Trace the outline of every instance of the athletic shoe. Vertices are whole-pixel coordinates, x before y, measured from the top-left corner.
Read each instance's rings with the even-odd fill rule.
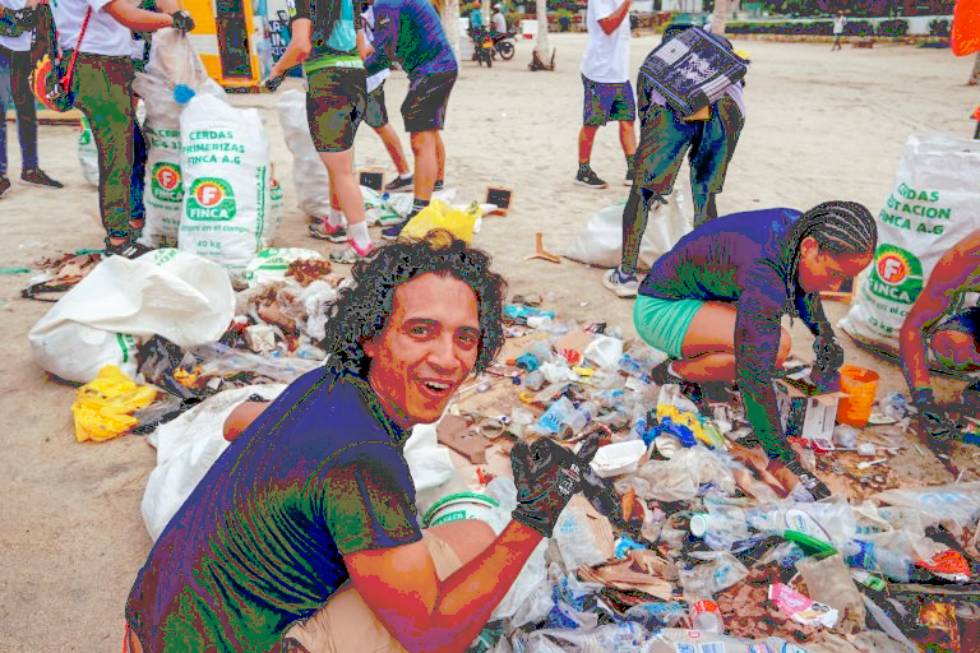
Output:
[[[393,241],[397,240],[402,230],[407,224],[413,216],[411,216],[381,230],[381,237],[386,240]]]
[[[23,170],[21,178],[24,182],[32,185],[59,189],[63,188],[63,184],[51,178],[39,168]]]
[[[353,240],[347,240],[348,245],[342,250],[338,252],[331,252],[329,256],[330,261],[340,264],[351,265],[366,257],[372,253],[375,249],[374,245],[370,244],[366,249],[359,249]]]
[[[818,501],[832,496],[830,489],[817,477],[804,468],[798,458],[784,464],[787,469],[800,479],[800,485],[807,490],[814,500]]]
[[[107,245],[104,251],[106,257],[117,255],[131,260],[139,257],[154,249],[133,241],[128,241],[119,245]]]
[[[9,179],[5,175],[0,175],[0,197],[2,197],[11,186]]]
[[[384,186],[384,192],[392,193],[403,192],[408,192],[413,190],[414,185],[413,176],[411,174],[406,178],[399,176]]]
[[[589,166],[585,166],[580,169],[576,175],[575,182],[576,185],[597,189],[603,189],[608,187],[607,183],[596,175],[596,174]]]
[[[335,243],[342,243],[347,242],[348,238],[346,228],[342,225],[332,226],[325,220],[323,220],[309,225],[308,229],[311,237],[321,240],[326,240]]]
[[[637,296],[639,283],[635,274],[626,274],[618,267],[607,271],[603,276],[602,282],[605,287],[621,298],[629,298]]]
[[[433,192],[438,192],[444,190],[445,186],[444,180],[440,179],[441,180],[436,180],[434,183]]]

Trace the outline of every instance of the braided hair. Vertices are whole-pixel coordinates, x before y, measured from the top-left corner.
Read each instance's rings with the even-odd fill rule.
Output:
[[[820,204],[803,214],[793,226],[787,239],[787,247],[791,248],[792,256],[789,269],[788,284],[790,290],[789,303],[790,311],[796,312],[797,282],[801,253],[801,243],[807,236],[815,239],[821,251],[827,252],[833,255],[873,253],[877,244],[877,228],[875,220],[867,208],[857,202],[841,201],[828,201]]]

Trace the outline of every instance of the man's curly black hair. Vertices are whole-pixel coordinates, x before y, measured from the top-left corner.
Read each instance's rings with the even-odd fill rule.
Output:
[[[425,273],[454,277],[470,286],[476,294],[479,308],[480,334],[479,352],[474,370],[479,373],[491,364],[503,344],[502,305],[506,290],[506,281],[491,270],[491,258],[487,253],[469,246],[446,230],[432,230],[424,239],[394,243],[377,249],[375,253],[354,265],[352,272],[353,285],[341,290],[337,299],[327,307],[326,335],[320,343],[328,355],[326,367],[336,373],[351,373],[366,379],[371,362],[360,345],[383,331],[392,312],[395,290],[401,285]]]

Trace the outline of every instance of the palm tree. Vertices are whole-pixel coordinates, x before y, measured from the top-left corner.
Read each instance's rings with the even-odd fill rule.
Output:
[[[457,62],[460,63],[459,26],[460,13],[459,6],[459,0],[439,0],[439,6],[443,27],[450,45],[454,52]]]
[[[547,0],[536,0],[537,41],[535,45],[534,52],[542,63],[548,64],[550,60],[551,52],[548,42]]]
[[[731,14],[730,0],[715,0],[710,25],[710,31],[715,34],[724,35],[727,22]]]

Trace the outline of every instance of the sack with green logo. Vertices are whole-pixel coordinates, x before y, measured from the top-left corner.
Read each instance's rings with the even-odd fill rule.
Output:
[[[261,117],[256,109],[237,109],[210,95],[198,95],[189,102],[180,117],[181,143],[182,147],[181,166],[185,188],[178,240],[179,250],[192,252],[223,265],[233,275],[241,275],[269,236],[268,227],[271,200],[269,158],[269,147]]]
[[[894,189],[877,217],[878,243],[873,262],[860,278],[851,308],[839,325],[858,341],[893,355],[898,353],[898,333],[909,310],[919,295],[939,258],[951,247],[977,227],[980,202],[980,141],[935,133],[910,135],[899,164]]]
[[[99,180],[99,173],[98,154],[91,129],[90,125],[83,114],[80,118],[81,126],[81,131],[78,138],[78,156],[83,175],[86,181],[90,184],[97,187]]]
[[[144,71],[136,74],[133,84],[134,91],[143,99],[146,111],[143,133],[147,148],[146,174],[144,198],[146,219],[140,242],[151,247],[171,247],[176,245],[183,202],[184,188],[181,165],[180,115],[185,105],[177,99],[204,93],[223,98],[223,89],[209,77],[189,41],[176,30],[166,29],[158,32],[153,38],[149,60]]]

